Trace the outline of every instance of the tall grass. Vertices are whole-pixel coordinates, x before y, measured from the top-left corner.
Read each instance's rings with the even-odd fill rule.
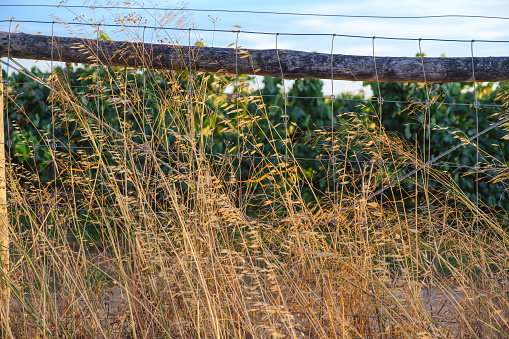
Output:
[[[163,338],[480,338],[509,336],[509,298],[508,294],[509,238],[498,216],[469,200],[448,174],[429,166],[402,182],[413,190],[404,195],[415,202],[411,204],[397,200],[393,187],[386,190],[384,198],[366,199],[377,189],[423,163],[420,149],[378,127],[377,112],[368,117],[353,113],[342,113],[339,128],[318,130],[317,146],[332,155],[331,140],[335,140],[334,155],[347,160],[328,165],[329,181],[338,183],[336,191],[315,193],[317,202],[309,204],[301,197],[302,186],[310,187],[281,126],[270,126],[271,142],[261,146],[256,140],[261,124],[269,121],[263,99],[254,90],[238,98],[206,93],[207,82],[216,81],[222,90],[229,86],[221,75],[196,74],[143,70],[143,82],[152,88],[151,97],[139,90],[130,90],[129,73],[141,71],[98,67],[95,102],[85,102],[71,93],[63,71],[45,82],[53,88],[51,101],[59,128],[78,128],[91,149],[57,148],[47,169],[55,172],[56,180],[42,185],[34,173],[11,164],[8,171],[11,206],[11,272],[1,272],[1,278],[10,286],[12,298],[10,318],[3,335],[18,338]],[[239,143],[226,157],[207,156],[216,131],[238,135]],[[231,111],[256,106],[256,110],[241,116],[219,114],[217,107],[228,102]],[[107,104],[116,110],[118,123],[104,120],[97,108]],[[240,178],[238,152],[243,152],[243,159],[252,168]],[[508,165],[501,163],[496,181],[507,182]],[[276,142],[283,140],[289,160],[276,155]],[[146,100],[156,101],[157,112],[146,109]],[[248,84],[233,77],[234,84],[247,90]],[[428,181],[436,183],[430,191]],[[362,157],[370,162],[355,162]]]

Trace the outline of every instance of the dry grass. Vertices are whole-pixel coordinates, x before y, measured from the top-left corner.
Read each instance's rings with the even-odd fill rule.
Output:
[[[146,81],[154,86],[158,76],[175,91],[156,94],[159,115],[145,110],[141,91],[120,90],[114,95],[105,88],[98,90],[100,103],[115,108],[121,129],[116,131],[66,89],[65,76],[46,81],[55,86],[53,97],[58,123],[75,123],[94,149],[88,153],[64,148],[53,152],[53,160],[58,166],[58,180],[43,187],[29,186],[21,169],[10,166],[11,230],[11,272],[1,274],[12,290],[9,330],[15,338],[53,337],[72,338],[275,338],[503,338],[509,336],[509,309],[508,282],[509,238],[497,218],[474,205],[447,175],[431,167],[404,181],[412,183],[420,205],[412,208],[397,202],[380,205],[377,199],[366,200],[384,181],[385,186],[399,174],[423,164],[415,147],[372,126],[371,121],[352,113],[343,114],[344,128],[335,131],[335,157],[347,156],[353,160],[329,167],[330,178],[345,183],[335,192],[320,194],[317,204],[306,204],[301,197],[302,169],[293,159],[291,145],[287,146],[290,161],[265,157],[251,162],[250,179],[238,181],[238,160],[234,157],[211,158],[205,154],[212,140],[212,130],[229,125],[234,136],[242,125],[241,148],[261,157],[274,144],[259,146],[253,131],[267,118],[263,100],[255,95],[232,99],[232,111],[256,102],[260,115],[222,116],[203,102],[214,97],[199,92],[205,88],[204,74],[187,79],[181,74],[146,70]],[[100,87],[127,87],[127,70],[117,70],[97,80]],[[245,215],[251,201],[261,201],[256,218]],[[357,166],[351,154],[362,155],[373,161]],[[378,159],[414,164],[378,166]],[[286,138],[273,126],[271,141]],[[330,144],[331,131],[322,130],[323,144]],[[428,190],[427,177],[441,189]],[[184,87],[189,80],[196,90],[189,94]],[[476,224],[491,232],[473,233]],[[501,171],[497,181],[507,180],[507,171]],[[85,230],[84,225],[94,225],[96,234]],[[219,104],[227,102],[226,96],[215,96]],[[134,119],[126,122],[126,112],[134,112]],[[209,75],[220,83],[220,75]],[[212,121],[205,131],[204,121]]]

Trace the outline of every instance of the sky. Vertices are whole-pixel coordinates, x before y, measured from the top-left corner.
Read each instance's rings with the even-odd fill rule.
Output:
[[[421,41],[421,50],[428,56],[471,56],[471,40],[495,40],[508,42],[474,42],[474,56],[509,56],[509,1],[505,0],[366,0],[300,1],[273,0],[243,1],[210,0],[130,2],[128,6],[126,2],[67,0],[66,5],[110,6],[118,4],[123,7],[189,8],[189,11],[174,11],[175,20],[161,23],[161,17],[171,12],[146,9],[133,11],[146,18],[146,26],[210,29],[219,29],[227,32],[202,32],[192,31],[191,43],[201,40],[208,46],[225,47],[236,41],[236,33],[231,33],[231,29],[252,32],[325,34],[321,36],[293,36],[281,35],[277,36],[278,48],[332,53],[332,34],[363,36],[368,38],[334,37],[333,52],[340,54],[373,55],[373,36],[377,37],[374,41],[375,56],[415,56],[419,51],[419,41],[404,41],[392,39],[384,39],[380,37],[424,39],[432,38],[467,40],[462,42]],[[114,23],[115,18],[129,15],[132,10],[75,8],[11,7],[1,5],[18,4],[30,5],[39,4],[58,5],[62,1],[54,0],[35,1],[17,0],[0,0],[0,30],[8,31],[10,17],[17,21],[45,21],[49,23],[30,23],[14,22],[12,29],[19,24],[17,31],[34,34],[38,32],[51,35],[52,21],[58,19],[77,23],[84,20],[91,22]],[[332,17],[198,11],[192,9],[211,10],[228,10],[353,15],[392,16],[459,15],[508,16],[504,19],[464,18],[452,18],[400,19]],[[244,48],[276,48],[276,34],[239,33],[239,44]],[[335,81],[333,87],[330,80],[324,80],[324,93],[328,94],[346,91],[354,92],[362,88],[362,83]],[[148,28],[145,34],[145,41],[157,42],[157,35],[162,33]],[[113,28],[107,27],[105,32],[114,39],[125,39],[125,32],[115,32]],[[93,38],[92,27],[79,32],[80,26],[70,26],[74,34],[88,35]],[[189,41],[188,30],[172,37],[185,45]],[[69,35],[68,29],[57,23],[54,27],[54,35]],[[24,61],[24,65],[33,65],[33,61]],[[39,61],[40,68],[48,67]]]

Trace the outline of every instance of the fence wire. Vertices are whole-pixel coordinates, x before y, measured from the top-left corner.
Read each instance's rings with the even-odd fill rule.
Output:
[[[370,38],[373,42],[373,57],[376,69],[375,39],[397,39],[418,41],[423,69],[424,86],[426,98],[422,100],[385,100],[377,80],[378,97],[367,99],[342,97],[334,95],[330,96],[297,96],[285,93],[284,73],[280,64],[283,89],[283,94],[246,94],[241,91],[229,92],[205,92],[192,90],[193,95],[223,95],[234,99],[243,98],[275,98],[282,96],[284,105],[283,114],[286,134],[288,130],[286,108],[286,104],[289,99],[305,100],[320,99],[328,100],[331,104],[333,113],[334,101],[338,101],[358,103],[378,103],[380,127],[383,125],[382,106],[389,103],[401,105],[410,104],[418,104],[425,108],[426,113],[424,127],[425,131],[424,138],[429,145],[422,144],[422,150],[426,155],[424,159],[426,164],[408,173],[401,178],[389,184],[390,187],[430,165],[438,167],[472,169],[476,170],[476,198],[477,204],[479,199],[478,187],[479,175],[479,151],[477,146],[477,164],[473,166],[455,163],[448,163],[440,164],[436,163],[439,159],[472,141],[475,136],[476,145],[480,144],[478,138],[485,133],[506,123],[506,119],[496,122],[479,133],[478,128],[479,108],[489,108],[504,109],[506,104],[480,103],[474,98],[474,102],[470,103],[447,102],[431,101],[429,97],[430,91],[426,82],[426,75],[424,69],[424,60],[421,48],[421,41],[426,40],[465,42],[468,40],[458,39],[413,39],[389,37],[374,37],[333,34],[332,37]],[[468,107],[474,108],[476,113],[476,135],[444,152],[431,160],[431,114],[430,109],[435,106]],[[126,25],[106,23],[72,23],[41,21],[19,20],[12,19],[4,21],[9,23],[9,32],[13,23],[29,23],[51,24],[53,30],[54,24],[90,26],[96,28],[97,39],[99,39],[100,27],[134,28],[143,29],[143,42],[146,28],[155,29],[189,31],[189,45],[191,45],[191,31],[201,31],[197,28],[162,27]],[[160,93],[183,94],[189,94],[189,90],[165,90],[154,93],[147,91],[146,84],[145,67],[142,71],[144,87],[130,87],[81,85],[69,85],[70,90],[80,88],[95,91],[101,90],[140,91],[155,98]],[[332,151],[332,157],[321,156],[317,158],[293,157],[293,161],[303,161],[330,162],[334,165],[336,161],[343,162],[373,164],[377,163],[381,166],[390,165],[415,165],[415,163],[380,160],[376,161],[342,158],[344,159],[335,159],[333,146]],[[8,150],[15,146],[38,147],[49,147],[53,149],[86,150],[94,147],[67,145],[54,141],[49,144],[17,143],[7,140]],[[254,156],[237,151],[237,154],[203,153],[206,157],[233,157],[249,159],[268,159],[272,160],[283,159],[288,159],[288,153],[270,156]],[[254,34],[268,34],[276,36],[276,51],[277,49],[277,36],[282,35],[295,35],[299,36],[303,34],[260,32],[256,32],[237,30],[237,42],[239,33]],[[6,62],[2,61],[8,69],[13,69],[30,77],[34,78],[27,69],[22,70],[11,64],[9,56]],[[45,76],[42,76],[39,81],[18,83],[19,86],[28,86],[32,85],[47,86]],[[240,138],[241,132],[237,130],[237,148],[240,149]],[[166,152],[167,155],[183,155],[187,152]],[[497,170],[502,167],[490,166],[489,170]],[[473,41],[468,41],[472,46],[472,66],[473,64]],[[474,72],[474,94],[477,94]],[[53,85],[53,77],[50,76],[50,90]],[[334,144],[334,122],[331,126]],[[157,154],[165,154],[165,151],[154,150]],[[224,30],[204,30],[216,32],[228,32]],[[506,41],[484,40],[491,42],[508,42]],[[377,193],[383,192],[386,188],[382,187]],[[378,128],[381,139],[382,128]],[[239,110],[238,100],[234,100]],[[51,127],[54,135],[54,122]],[[331,71],[333,59],[331,53]],[[239,75],[235,74],[235,83]],[[333,184],[334,192],[337,184]],[[51,105],[52,114],[53,116],[53,105]],[[53,60],[51,68],[53,74]],[[335,183],[335,174],[332,179]],[[189,66],[193,63],[190,59]],[[51,121],[55,122],[54,116]],[[193,73],[191,68],[189,74]],[[333,114],[331,120],[335,118]],[[234,87],[238,87],[237,83]]]

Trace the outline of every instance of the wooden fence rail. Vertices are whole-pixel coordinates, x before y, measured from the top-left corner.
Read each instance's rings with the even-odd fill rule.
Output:
[[[476,81],[483,82],[509,81],[509,57],[482,57],[434,58],[404,57],[376,57],[376,72],[374,56],[362,56],[315,53],[290,50],[262,49],[264,50],[170,45],[135,42],[94,40],[71,37],[56,37],[18,33],[0,32],[0,57],[10,56],[14,58],[59,61],[88,64],[97,63],[114,66],[142,67],[165,70],[187,70],[211,72],[226,72],[232,74],[253,74],[280,78],[283,73],[284,79],[313,78],[358,81],[376,81],[385,82],[423,82],[425,73],[427,82],[470,82],[473,78],[472,64],[473,60]]]

